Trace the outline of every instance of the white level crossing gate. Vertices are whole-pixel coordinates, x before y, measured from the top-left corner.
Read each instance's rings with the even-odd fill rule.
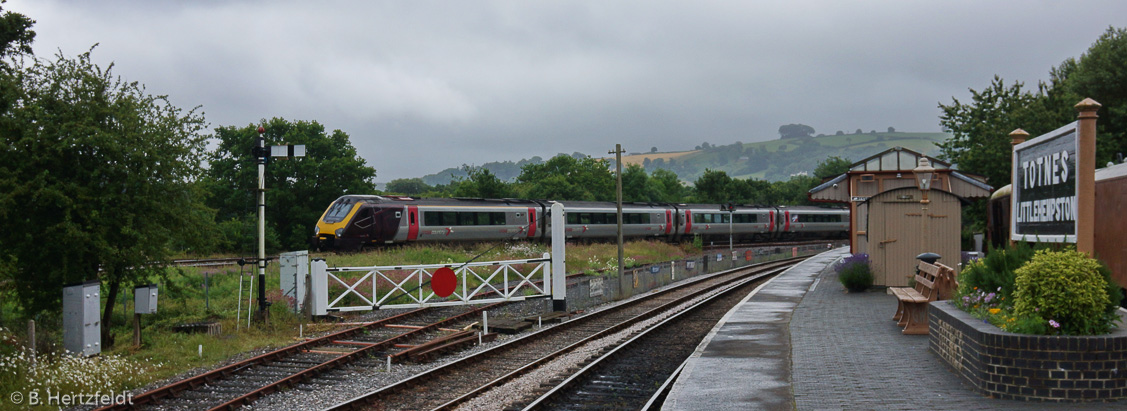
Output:
[[[534,298],[553,297],[554,309],[563,311],[566,292],[564,277],[565,272],[563,238],[564,214],[562,204],[552,205],[552,253],[544,253],[543,258],[456,264],[438,264],[403,266],[329,267],[323,259],[310,263],[313,315],[324,315],[335,312],[396,308],[409,308],[489,303],[505,301],[519,301]],[[454,278],[448,277],[451,270]]]

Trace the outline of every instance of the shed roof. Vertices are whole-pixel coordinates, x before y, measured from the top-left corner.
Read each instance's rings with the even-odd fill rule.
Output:
[[[833,178],[809,190],[808,194],[812,196],[817,193],[829,189],[847,180],[850,174],[860,174],[882,172],[910,172],[916,168],[921,157],[927,157],[934,168],[950,176],[953,181],[958,181],[970,186],[973,193],[967,197],[987,197],[993,188],[980,180],[954,170],[951,164],[903,147],[894,147],[852,164],[849,172]],[[847,195],[848,193],[829,194],[830,198]],[[829,201],[847,201],[847,198],[842,198]],[[965,193],[965,191],[956,190]]]

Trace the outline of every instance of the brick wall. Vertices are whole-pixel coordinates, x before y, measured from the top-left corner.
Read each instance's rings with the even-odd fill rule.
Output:
[[[931,302],[929,310],[929,349],[980,393],[997,398],[1042,401],[1102,401],[1127,399],[1127,328],[1117,328],[1110,334],[1099,336],[1046,336],[1024,335],[1005,332],[956,308],[949,301]],[[1127,327],[1127,312],[1120,310],[1121,326]]]

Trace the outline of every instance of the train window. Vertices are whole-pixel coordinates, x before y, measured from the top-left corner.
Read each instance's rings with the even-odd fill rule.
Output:
[[[758,223],[758,215],[752,214],[736,214],[733,216],[734,220],[733,222],[738,224],[747,223]]]
[[[325,223],[334,223],[342,221],[348,214],[351,210],[354,202],[350,199],[344,199],[333,203],[325,216]]]
[[[566,217],[567,223],[567,224],[574,225],[580,224],[580,214],[578,213],[567,213]]]
[[[424,221],[426,226],[473,226],[506,225],[506,218],[504,212],[424,212]]]
[[[796,222],[809,223],[825,223],[842,222],[843,216],[835,214],[836,215],[816,214],[803,214],[795,216],[797,218]]]

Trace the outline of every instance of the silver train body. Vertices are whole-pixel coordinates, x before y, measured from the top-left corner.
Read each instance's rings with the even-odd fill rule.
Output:
[[[419,199],[407,197],[350,195],[338,198],[318,220],[311,242],[316,249],[352,250],[375,245],[435,242],[466,242],[520,239],[548,242],[551,238],[550,208],[554,201],[507,199]],[[672,242],[690,241],[699,235],[704,242],[727,242],[730,236],[738,242],[847,238],[849,227],[848,209],[776,206],[734,206],[731,211],[723,211],[721,205],[696,204],[627,203],[623,205],[623,236],[627,239],[649,238]],[[607,241],[617,237],[616,204],[607,202],[564,202],[567,239],[575,241]]]

